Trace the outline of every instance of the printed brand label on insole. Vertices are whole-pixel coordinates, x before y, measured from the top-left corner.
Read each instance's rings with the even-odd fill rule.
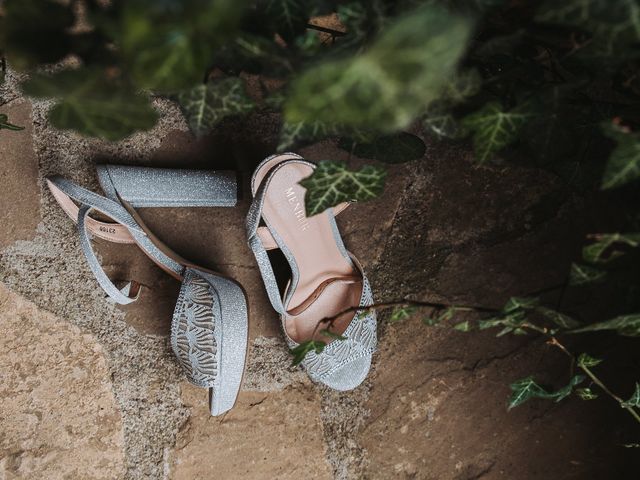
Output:
[[[100,226],[99,229],[102,232],[110,234],[116,234],[116,229],[112,227],[108,227]]]
[[[301,231],[305,231],[309,227],[309,223],[304,210],[304,205],[299,199],[294,190],[294,187],[289,187],[284,191],[287,201],[292,208],[293,213],[297,219],[298,225]]]

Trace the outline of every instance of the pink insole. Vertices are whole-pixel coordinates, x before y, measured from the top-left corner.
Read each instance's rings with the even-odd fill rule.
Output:
[[[308,218],[305,213],[304,199],[305,189],[297,183],[312,174],[313,170],[311,166],[300,163],[289,163],[279,169],[272,178],[266,192],[263,213],[263,217],[272,229],[276,231],[295,259],[299,272],[299,279],[289,303],[286,307],[289,313],[305,302],[327,280],[348,277],[361,277],[350,261],[343,256],[333,235],[330,220],[331,210]],[[361,282],[345,281],[329,282],[329,284],[312,304],[301,313],[287,317],[285,327],[290,337],[297,342],[309,339],[314,333],[324,327],[316,328],[321,320],[358,305],[362,287]],[[254,189],[257,189],[264,177],[271,168],[287,158],[284,154],[263,165],[256,175]],[[332,331],[341,332],[348,326],[348,322],[353,316],[352,312],[334,324]]]

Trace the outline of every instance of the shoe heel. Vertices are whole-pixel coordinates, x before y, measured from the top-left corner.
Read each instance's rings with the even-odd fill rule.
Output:
[[[174,313],[171,332],[172,347],[189,381],[196,385],[209,388],[211,415],[220,415],[233,407],[236,401],[240,388],[244,371],[248,337],[248,314],[245,294],[237,283],[224,277],[187,267]]]
[[[99,183],[107,196],[114,200],[122,199],[134,208],[143,207],[231,207],[237,204],[237,183],[236,172],[230,171],[187,170],[114,165],[98,165],[97,170]]]

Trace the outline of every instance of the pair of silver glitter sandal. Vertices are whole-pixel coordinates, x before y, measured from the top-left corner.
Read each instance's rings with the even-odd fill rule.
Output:
[[[173,350],[189,381],[209,390],[209,407],[212,415],[220,415],[233,407],[239,392],[245,367],[248,343],[248,310],[245,292],[237,282],[220,274],[197,266],[177,255],[153,235],[141,220],[135,209],[149,207],[231,207],[236,205],[237,193],[235,173],[198,170],[180,170],[104,165],[97,168],[98,179],[105,196],[98,195],[58,176],[47,178],[49,189],[64,211],[77,223],[82,250],[95,277],[108,296],[121,305],[131,303],[140,295],[141,286],[134,280],[119,288],[106,276],[92,247],[91,237],[124,244],[135,244],[166,272],[182,282],[171,325],[171,342]],[[345,248],[334,217],[348,205],[343,204],[311,217],[305,216],[304,191],[298,182],[313,173],[315,166],[295,153],[268,156],[255,170],[251,183],[253,202],[247,215],[247,236],[273,307],[280,315],[285,336],[290,349],[308,340],[321,340],[328,345],[321,351],[311,350],[301,362],[311,379],[342,392],[357,387],[367,375],[376,345],[376,313],[367,307],[373,304],[370,286],[358,261]],[[292,275],[282,296],[266,251],[279,248],[289,263]],[[114,221],[107,222],[88,216],[94,209]]]

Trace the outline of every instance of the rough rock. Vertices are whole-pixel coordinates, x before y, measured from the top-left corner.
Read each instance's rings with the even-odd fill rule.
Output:
[[[33,147],[32,136],[31,107],[28,101],[18,99],[2,107],[1,113],[7,114],[11,122],[19,126],[23,126],[24,130],[18,132],[6,130],[0,130],[0,182],[2,186],[0,190],[0,226],[0,249],[5,247],[18,240],[26,240],[33,237],[39,222],[38,179],[38,161]]]
[[[201,399],[200,391],[190,386],[183,387],[183,401],[191,408],[192,414],[187,424],[178,436],[175,447],[169,456],[168,465],[169,479],[182,480],[224,478],[263,479],[267,478],[288,479],[311,478],[320,480],[333,478],[326,458],[319,412],[320,408],[320,397],[312,390],[295,385],[278,392],[269,393],[255,392],[245,392],[240,395],[235,408],[220,418],[211,418]]]
[[[371,382],[374,386],[366,404],[371,413],[360,430],[357,440],[366,451],[368,461],[361,473],[361,478],[373,479],[462,480],[480,479],[487,480],[574,478],[597,480],[634,478],[633,465],[637,465],[635,454],[619,446],[621,442],[613,425],[629,425],[628,421],[611,401],[585,402],[575,397],[558,403],[535,401],[508,411],[509,383],[534,373],[542,381],[557,385],[565,381],[568,372],[557,367],[563,364],[563,353],[547,350],[542,343],[525,339],[496,339],[491,332],[481,334],[456,332],[444,327],[427,327],[416,317],[388,328]]]
[[[123,428],[121,414],[113,394],[110,374],[103,349],[94,337],[44,311],[0,285],[0,310],[2,318],[0,327],[0,479],[56,479],[63,478],[108,479],[124,478],[125,468]]]

